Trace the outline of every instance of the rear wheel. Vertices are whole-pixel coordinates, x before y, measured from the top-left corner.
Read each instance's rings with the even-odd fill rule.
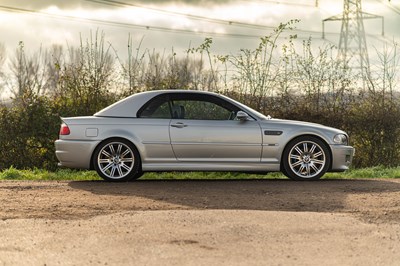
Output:
[[[331,157],[327,145],[318,138],[310,136],[302,136],[291,141],[286,147],[283,154],[282,163],[282,171],[285,175],[294,180],[316,180],[322,177],[327,171],[331,162]]]
[[[140,165],[141,163],[139,154],[135,146],[131,143],[122,139],[110,139],[100,144],[96,149],[93,158],[93,165],[98,174],[104,179],[108,181],[120,182],[138,178],[141,176]]]

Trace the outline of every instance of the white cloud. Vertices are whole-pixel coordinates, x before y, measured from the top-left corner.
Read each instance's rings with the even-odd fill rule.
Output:
[[[98,29],[106,34],[106,39],[111,42],[118,51],[126,50],[128,34],[132,34],[138,43],[144,37],[142,48],[156,49],[161,50],[174,48],[178,53],[188,48],[189,44],[196,46],[200,44],[206,36],[193,34],[180,34],[134,28],[105,25],[92,22],[47,17],[42,14],[29,14],[0,11],[0,29],[2,33],[0,42],[5,44],[9,50],[17,47],[19,41],[24,41],[27,49],[36,50],[40,45],[63,44],[77,45],[79,41],[79,34],[82,33],[83,38],[87,38],[91,32]],[[292,4],[275,4],[270,1],[203,1],[199,0],[175,1],[153,1],[141,1],[142,5],[148,5],[152,7],[177,12],[221,19],[274,26],[292,19],[300,19],[299,28],[318,32],[322,30],[322,20],[333,15],[340,13],[343,7],[342,1],[319,0],[319,8],[311,6],[295,5],[295,0],[284,0]],[[64,16],[73,16],[85,19],[115,21],[153,27],[158,26],[174,29],[183,29],[200,32],[235,33],[253,35],[263,35],[268,34],[269,30],[264,31],[219,24],[214,24],[181,16],[164,14],[139,8],[131,8],[111,7],[84,1],[47,0],[43,1],[3,0],[1,5],[27,9],[32,9],[47,13]],[[398,26],[400,21],[400,16],[381,3],[371,0],[363,1],[364,11],[385,16],[385,31],[387,36],[399,38]],[[241,48],[255,47],[259,39],[249,38],[214,37],[213,50],[219,53],[235,53]],[[333,22],[326,25],[328,30],[337,34],[328,36],[331,41],[337,42],[340,30],[340,22]],[[380,34],[380,22],[366,22],[367,32],[375,35]],[[400,0],[392,0],[392,3],[400,2]],[[313,35],[316,39],[322,35]],[[302,33],[303,38],[308,36]]]

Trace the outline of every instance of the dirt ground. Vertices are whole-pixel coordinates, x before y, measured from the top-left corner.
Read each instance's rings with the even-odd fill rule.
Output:
[[[0,265],[400,265],[400,180],[382,180],[322,180],[318,182],[295,182],[287,180],[193,181],[140,181],[118,184],[97,181],[89,182],[62,182],[0,181]]]

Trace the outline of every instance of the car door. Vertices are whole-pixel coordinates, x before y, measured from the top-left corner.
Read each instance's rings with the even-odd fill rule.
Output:
[[[260,162],[262,147],[262,138],[260,126],[258,122],[252,119],[248,121],[243,121],[235,120],[236,114],[240,109],[237,107],[216,96],[191,94],[186,94],[177,96],[171,96],[171,108],[173,116],[170,123],[170,132],[171,144],[176,158],[180,161],[203,162]]]
[[[152,99],[148,102],[139,110],[137,115],[138,119],[135,119],[135,126],[131,129],[136,136],[140,136],[140,140],[143,145],[144,149],[142,152],[142,159],[145,164],[154,163],[167,163],[176,162],[177,160],[172,149],[169,133],[169,127],[171,119],[171,113],[168,95],[163,94]]]

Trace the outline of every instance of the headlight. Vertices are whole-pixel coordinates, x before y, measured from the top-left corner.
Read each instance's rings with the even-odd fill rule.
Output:
[[[348,144],[348,139],[346,135],[342,134],[338,134],[334,136],[333,140],[335,144],[349,145]]]

